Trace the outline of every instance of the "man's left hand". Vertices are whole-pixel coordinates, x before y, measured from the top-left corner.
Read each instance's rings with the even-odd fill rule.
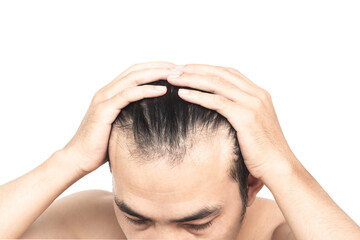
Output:
[[[244,161],[250,173],[256,178],[263,179],[267,172],[279,171],[291,168],[297,160],[286,141],[280,126],[269,92],[255,84],[237,70],[233,68],[200,64],[187,64],[173,69],[175,73],[182,74],[174,79],[170,74],[167,80],[171,85],[189,87],[205,91],[211,93],[206,93],[194,90],[189,90],[189,94],[183,94],[179,91],[179,96],[186,101],[191,102],[216,111],[222,115],[227,119],[237,132],[237,136]]]

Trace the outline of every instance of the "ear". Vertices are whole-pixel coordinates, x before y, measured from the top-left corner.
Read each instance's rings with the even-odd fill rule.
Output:
[[[256,198],[257,193],[261,190],[264,185],[264,184],[261,180],[256,178],[250,174],[249,173],[247,186],[248,188],[248,196],[247,207],[249,207],[252,205]]]

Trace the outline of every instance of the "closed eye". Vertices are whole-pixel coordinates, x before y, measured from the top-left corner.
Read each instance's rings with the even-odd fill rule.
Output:
[[[148,223],[148,220],[141,219],[139,220],[130,218],[126,216],[125,215],[125,219],[131,223],[138,225],[142,225]]]
[[[211,220],[210,222],[208,222],[204,224],[197,225],[193,224],[187,224],[185,225],[193,230],[198,231],[203,230],[211,226],[212,222]]]
[[[213,221],[211,221],[204,224],[197,225],[195,224],[185,224],[186,227],[191,229],[197,231],[203,230],[211,226],[212,222]],[[148,223],[149,222],[148,220],[140,219],[139,220],[137,219],[130,218],[126,216],[125,215],[125,219],[129,222],[136,225],[143,225]]]

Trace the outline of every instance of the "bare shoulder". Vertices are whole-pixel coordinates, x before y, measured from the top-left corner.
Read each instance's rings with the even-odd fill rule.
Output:
[[[68,196],[60,200],[65,205],[66,200],[73,210],[71,223],[78,238],[88,238],[125,239],[125,236],[117,222],[113,206],[113,193],[103,190],[86,190]]]
[[[87,238],[110,239],[125,239],[125,236],[117,222],[112,203],[112,193],[104,190],[87,190],[71,194],[55,201],[48,207],[23,235],[22,238]]]
[[[280,209],[277,204],[275,200],[259,197],[257,197],[253,204],[247,208],[247,210],[242,228],[244,232],[244,236],[251,236],[251,239],[272,240],[274,232],[278,227],[280,225],[286,223],[285,219]]]
[[[268,224],[277,226],[279,224],[285,221],[285,219],[279,207],[276,202],[275,200],[265,198],[257,197],[253,205],[260,211],[262,211],[265,223]]]
[[[271,199],[262,198],[258,198],[258,203],[257,203],[260,207],[264,209],[264,214],[265,214],[264,218],[265,222],[269,227],[268,229],[268,233],[264,236],[263,240],[295,240],[295,238],[279,207],[275,201]]]

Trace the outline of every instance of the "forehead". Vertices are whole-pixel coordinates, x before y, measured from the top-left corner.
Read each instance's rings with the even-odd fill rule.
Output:
[[[140,164],[136,161],[132,161],[131,155],[127,149],[126,144],[113,145],[109,152],[111,161],[113,177],[113,185],[116,195],[128,202],[135,202],[143,204],[147,203],[152,205],[157,204],[175,205],[188,203],[207,204],[210,199],[218,202],[230,195],[229,190],[237,192],[238,184],[230,178],[228,173],[233,156],[232,153],[232,144],[229,139],[218,137],[211,137],[195,143],[192,149],[184,158],[181,163],[173,166],[168,163],[166,158],[160,158],[145,164]],[[125,139],[113,141],[112,144],[124,143]]]

